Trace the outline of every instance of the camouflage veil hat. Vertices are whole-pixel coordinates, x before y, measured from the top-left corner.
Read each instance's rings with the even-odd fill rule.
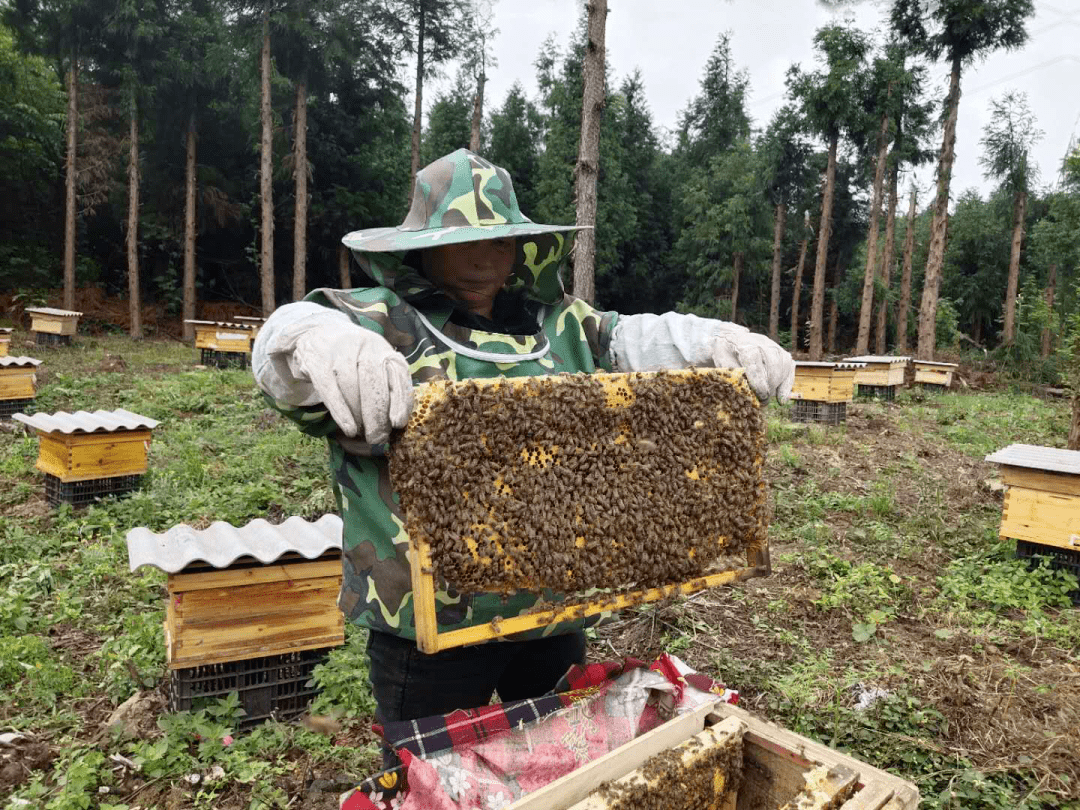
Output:
[[[355,253],[405,251],[466,242],[580,230],[577,225],[557,226],[534,223],[521,213],[509,173],[467,149],[460,149],[433,162],[418,172],[410,211],[401,226],[368,229],[352,232],[343,237],[342,243]]]

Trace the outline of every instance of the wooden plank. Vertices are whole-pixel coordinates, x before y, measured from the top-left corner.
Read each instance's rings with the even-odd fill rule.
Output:
[[[1080,549],[1080,496],[1044,492],[1013,486],[1006,492],[1000,534],[1004,537],[1074,550]]]
[[[127,475],[141,474],[147,471],[147,452],[149,441],[134,437],[130,434],[113,433],[106,435],[113,437],[111,441],[71,442],[70,468],[62,480],[84,480]],[[150,431],[143,431],[148,437]],[[99,438],[91,435],[85,438]]]
[[[1063,473],[1006,465],[1000,467],[1002,482],[1007,485],[1059,494],[1080,496],[1080,476]]]
[[[441,641],[437,623],[432,559],[429,544],[422,540],[416,541],[410,537],[409,549],[415,630],[418,649],[422,652],[432,654],[451,645],[444,640]]]
[[[183,658],[168,661],[169,668],[174,670],[206,665],[247,660],[272,655],[279,655],[285,653],[339,646],[344,643],[344,633],[337,635],[330,635],[320,638],[291,643],[279,642],[265,647],[214,652],[197,655],[185,653]]]
[[[39,433],[39,453],[35,468],[43,472],[61,479],[69,472],[70,451],[69,446],[56,435]]]
[[[802,375],[796,374],[795,380],[792,390],[792,398],[814,401],[827,401],[830,390],[830,380],[828,376],[818,375]]]
[[[7,369],[5,374],[0,375],[0,400],[20,399],[33,398],[35,394],[35,377],[33,369]],[[12,375],[11,371],[19,372]]]
[[[869,364],[866,369],[857,371],[855,382],[860,385],[867,385],[884,386],[894,384],[889,380],[891,379],[888,367],[870,366]]]
[[[875,783],[866,786],[845,803],[842,806],[842,810],[881,810],[893,797],[896,791],[890,786],[879,783]]]
[[[270,615],[286,620],[301,616],[314,605],[328,604],[335,607],[340,584],[339,576],[288,582],[267,583],[234,588],[192,591],[177,595],[179,599],[178,612],[185,628],[196,626],[208,630],[238,628],[247,620],[258,621]]]
[[[227,588],[271,582],[286,582],[295,580],[341,576],[341,562],[339,558],[296,563],[260,565],[254,567],[218,569],[196,573],[180,573],[168,575],[168,589],[171,594],[217,588]]]
[[[549,810],[566,807],[581,800],[598,787],[602,782],[618,778],[639,767],[649,758],[691,738],[705,729],[705,717],[711,713],[714,704],[708,703],[691,712],[674,718],[633,740],[582,766],[539,789],[522,797],[505,810]]]
[[[938,384],[947,386],[951,385],[952,371],[946,371],[931,369],[921,369],[917,367],[915,373],[915,382],[919,383]]]

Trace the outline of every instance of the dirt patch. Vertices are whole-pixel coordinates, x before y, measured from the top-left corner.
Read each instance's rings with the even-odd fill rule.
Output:
[[[59,624],[52,626],[49,630],[50,642],[54,649],[62,650],[74,660],[82,660],[94,653],[100,648],[101,642],[95,634],[89,632],[69,624]]]
[[[31,735],[17,734],[7,734],[3,735],[8,741],[0,743],[0,793],[6,793],[28,781],[33,771],[46,770],[54,759],[56,755],[49,745]]]

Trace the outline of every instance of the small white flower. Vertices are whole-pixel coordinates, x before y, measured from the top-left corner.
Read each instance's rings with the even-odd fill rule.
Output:
[[[501,810],[506,807],[507,807],[510,802],[510,797],[500,791],[499,793],[488,794],[486,798],[487,810]]]
[[[448,772],[447,779],[448,786],[453,798],[456,800],[471,788],[465,771],[460,769],[453,769]]]

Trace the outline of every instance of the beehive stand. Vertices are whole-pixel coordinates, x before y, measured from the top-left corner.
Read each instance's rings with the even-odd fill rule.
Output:
[[[250,356],[253,339],[258,326],[250,322],[238,322],[185,320],[195,327],[195,347],[200,350],[200,364],[221,368],[244,368],[250,365]]]
[[[39,308],[28,308],[24,310],[32,316],[31,331],[35,333],[37,345],[69,345],[77,330],[78,319],[84,313],[53,308],[43,307]]]
[[[243,724],[247,727],[272,715],[284,719],[302,712],[315,692],[309,681],[313,669],[334,648],[344,643],[344,616],[336,605],[341,582],[341,519],[328,514],[312,524],[296,516],[276,525],[258,519],[239,529],[221,521],[199,531],[182,524],[157,535],[142,527],[127,532],[130,566],[133,571],[146,564],[168,573],[165,630],[166,660],[171,672],[171,709],[191,710],[199,700],[217,698],[236,690],[246,713]]]
[[[999,464],[1002,480],[1007,487],[999,536],[1017,541],[1017,557],[1033,560],[1040,556],[1049,558],[1051,566],[1069,571],[1080,578],[1080,452],[1032,445],[1014,444],[987,456],[985,460]],[[1074,604],[1080,604],[1080,587],[1071,593]]]
[[[846,422],[847,406],[853,399],[856,373],[865,366],[859,363],[805,362],[800,361],[796,363],[795,379],[791,394],[792,404],[791,419],[798,422],[818,422],[830,425],[837,425]]]
[[[432,653],[454,647],[481,642],[566,621],[574,620],[678,595],[691,593],[751,577],[769,575],[770,567],[767,541],[763,531],[761,541],[747,544],[744,566],[732,570],[718,571],[683,582],[627,592],[599,595],[572,605],[555,604],[550,608],[499,620],[439,633],[436,617],[436,581],[430,542],[410,536],[410,559],[417,644],[421,652]],[[414,420],[423,418],[431,404],[440,398],[451,394],[455,386],[467,384],[520,386],[532,378],[498,378],[487,380],[471,380],[466,383],[431,383],[417,387]],[[604,387],[610,408],[617,409],[628,405],[633,396],[629,389],[627,373],[596,375]],[[724,376],[748,396],[757,408],[757,401],[748,387],[742,370],[704,369],[698,371],[635,373],[638,378],[658,373],[680,376],[703,372]],[[765,497],[764,483],[760,478],[750,485],[759,487],[761,500]],[[555,382],[572,378],[571,374],[542,378]],[[716,430],[727,417],[720,412]],[[448,493],[446,497],[460,497],[460,492]],[[759,477],[762,458],[757,463]],[[617,420],[613,415],[612,424],[617,426]]]
[[[17,413],[33,413],[36,394],[36,368],[41,364],[40,360],[27,357],[0,356],[0,419],[10,418]]]
[[[845,359],[849,363],[863,363],[865,367],[857,371],[855,381],[859,397],[874,397],[893,402],[897,390],[904,385],[905,370],[910,358],[889,356],[860,356]]]
[[[921,385],[924,390],[942,392],[947,391],[951,385],[953,375],[959,364],[934,362],[919,360],[913,360],[915,383]]]
[[[0,328],[0,357],[8,357],[13,329],[11,328]]]
[[[12,417],[37,431],[39,438],[39,456],[35,466],[45,474],[45,490],[47,499],[54,505],[65,503],[78,507],[85,506],[103,497],[126,494],[138,488],[142,475],[147,469],[147,453],[157,421],[122,409],[105,411],[28,415],[21,412]]]

